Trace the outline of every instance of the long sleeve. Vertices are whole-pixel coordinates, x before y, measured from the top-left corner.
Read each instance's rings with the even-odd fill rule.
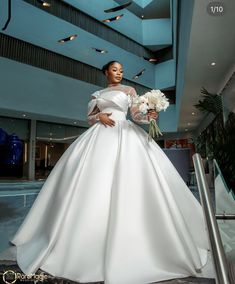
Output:
[[[88,124],[91,125],[92,125],[99,121],[98,117],[97,116],[100,112],[99,108],[97,106],[97,97],[99,93],[98,91],[94,93],[93,92],[92,97],[88,104],[87,119]]]
[[[130,113],[132,118],[136,123],[141,124],[149,124],[150,122],[148,118],[147,114],[144,114],[139,111],[138,106],[134,103],[134,99],[138,97],[138,96],[134,88],[131,87],[128,93],[128,94],[130,98],[130,105],[129,103],[130,109]]]

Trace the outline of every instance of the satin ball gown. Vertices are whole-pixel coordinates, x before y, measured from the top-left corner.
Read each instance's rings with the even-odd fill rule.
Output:
[[[177,278],[200,275],[200,269],[207,263],[209,246],[208,238],[201,205],[193,195],[169,159],[154,140],[148,141],[147,134],[138,124],[149,123],[146,116],[140,113],[133,105],[133,99],[138,95],[132,87],[120,85],[94,92],[88,105],[88,120],[90,127],[72,143],[60,158],[51,172],[26,217],[11,241],[16,247],[18,265],[25,274],[35,273],[39,268],[53,275],[83,283],[103,281],[107,284],[143,284]],[[105,126],[96,118],[99,112],[110,112],[115,123],[115,127]],[[126,118],[129,109],[132,120]]]

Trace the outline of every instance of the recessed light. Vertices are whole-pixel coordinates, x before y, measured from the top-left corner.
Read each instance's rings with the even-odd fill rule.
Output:
[[[122,5],[112,8],[105,10],[103,11],[106,13],[115,12],[123,9],[127,7],[132,4],[132,1],[130,1]]]
[[[137,79],[144,73],[145,69],[142,69],[139,73],[134,76],[133,79]]]
[[[213,66],[217,64],[214,62],[211,63],[212,67]]]
[[[119,20],[123,15],[124,14],[116,16],[116,20]]]
[[[77,36],[78,35],[72,35],[71,37],[70,35],[70,40],[74,40]]]
[[[104,54],[104,53],[108,53],[108,51],[100,49],[95,48],[91,48],[97,52]]]
[[[73,34],[75,35],[72,35],[66,38],[65,38],[57,41],[60,43],[62,43],[74,40],[77,36],[77,34]]]
[[[192,111],[192,115],[195,115],[194,111],[193,113]]]
[[[26,117],[26,114],[22,114],[23,117]]]
[[[72,123],[77,124],[77,122],[75,121]]]
[[[141,15],[142,20],[144,17],[144,15]]]
[[[143,56],[143,57],[146,61],[153,62],[157,62],[157,59],[155,58],[150,58]]]
[[[49,2],[41,0],[37,0],[37,2],[39,2],[42,6],[46,7],[50,7],[51,5]]]
[[[125,15],[123,14],[119,15],[118,15],[112,18],[106,19],[101,22],[107,23],[105,22],[110,22],[118,20]]]

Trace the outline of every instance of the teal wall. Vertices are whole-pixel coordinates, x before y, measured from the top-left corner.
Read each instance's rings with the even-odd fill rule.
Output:
[[[167,88],[175,86],[175,60],[173,59],[156,65],[155,70],[155,86],[158,90],[159,89]]]
[[[172,32],[171,19],[147,19],[142,22],[143,28],[142,26],[143,33],[143,44],[146,45],[171,45],[172,43]]]
[[[181,0],[180,8],[180,19],[179,28],[180,32],[179,36],[178,59],[177,70],[176,93],[176,119],[178,123],[180,111],[183,92],[184,92],[184,85],[185,81],[184,81],[186,69],[186,65],[188,53],[189,42],[192,20],[193,10],[194,4],[194,0]]]

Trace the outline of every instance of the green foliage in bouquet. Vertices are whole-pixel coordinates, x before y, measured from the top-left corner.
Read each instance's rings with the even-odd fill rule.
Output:
[[[155,135],[157,138],[160,134],[161,136],[163,135],[160,129],[157,124],[155,119],[151,119],[149,125],[149,129],[148,140],[151,141],[153,137],[154,139]]]

